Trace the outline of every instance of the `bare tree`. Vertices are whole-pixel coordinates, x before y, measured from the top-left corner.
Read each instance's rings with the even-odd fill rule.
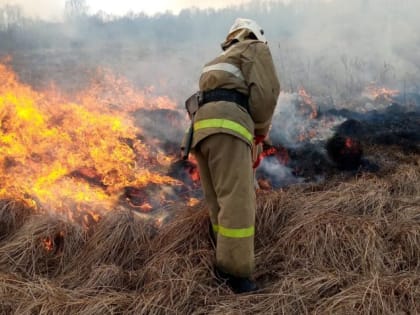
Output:
[[[9,29],[12,27],[18,27],[23,25],[24,19],[21,6],[16,5],[5,5],[4,7],[0,8],[0,29]]]
[[[66,0],[65,5],[65,12],[66,18],[72,19],[86,16],[88,11],[88,7],[86,3],[86,0]]]

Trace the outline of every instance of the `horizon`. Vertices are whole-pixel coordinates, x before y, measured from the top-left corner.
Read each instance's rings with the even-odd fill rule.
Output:
[[[122,16],[132,13],[139,14],[143,13],[149,16],[154,16],[158,14],[169,13],[176,15],[180,13],[182,10],[195,8],[200,9],[214,9],[216,10],[231,7],[240,6],[252,2],[252,0],[202,0],[198,2],[193,0],[172,0],[144,1],[121,0],[117,2],[106,0],[86,0],[89,15],[94,15],[98,13],[104,13],[105,15]],[[29,0],[0,0],[0,8],[7,5],[16,5],[22,8],[24,16],[32,18],[37,18],[47,20],[59,20],[63,18],[66,0],[39,0],[36,4]],[[274,2],[280,2],[289,3],[293,0],[274,0]]]

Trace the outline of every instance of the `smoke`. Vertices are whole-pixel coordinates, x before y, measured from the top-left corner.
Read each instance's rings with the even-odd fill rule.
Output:
[[[268,179],[270,182],[270,186],[274,189],[284,187],[303,182],[305,179],[298,177],[293,173],[292,169],[281,164],[276,158],[270,157],[265,157],[262,161],[257,171],[257,176],[260,180],[263,179]]]
[[[202,66],[221,52],[220,44],[236,17],[248,17],[257,20],[265,30],[284,93],[281,97],[273,124],[273,135],[283,143],[294,144],[302,129],[311,129],[312,122],[300,114],[294,104],[297,98],[296,92],[302,87],[320,100],[317,104],[322,111],[324,106],[343,108],[354,106],[352,101],[361,97],[368,83],[398,89],[404,95],[420,92],[420,61],[418,54],[420,43],[418,32],[420,25],[417,15],[420,9],[420,2],[412,0],[390,1],[379,0],[331,1],[316,0],[276,1],[258,1],[254,0],[224,9],[184,9],[177,15],[164,13],[153,16],[131,13],[124,16],[114,16],[103,12],[91,15],[84,15],[59,22],[51,22],[21,17],[13,25],[5,7],[0,6],[0,56],[11,55],[13,65],[23,81],[41,89],[53,82],[66,92],[83,89],[89,81],[89,75],[97,67],[107,67],[117,74],[126,77],[139,89],[147,89],[157,96],[167,96],[172,99],[182,108],[184,100],[196,90]],[[22,0],[14,0],[27,11],[34,12],[41,7],[48,12],[63,5],[57,0],[34,5]],[[162,133],[173,134],[173,130],[162,125]]]
[[[314,143],[322,141],[332,136],[334,127],[342,123],[345,119],[338,116],[325,115],[317,110],[322,106],[317,104],[316,100],[312,100],[311,106],[306,103],[302,96],[297,93],[287,93],[282,92],[279,97],[278,103],[273,118],[270,133],[270,138],[274,143],[281,144],[290,148],[300,146],[306,143]]]
[[[419,59],[413,52],[414,47],[418,46],[419,42],[416,29],[420,25],[413,13],[420,8],[420,3],[415,1],[404,1],[400,2],[371,0],[360,0],[358,1],[336,1],[326,4],[315,4],[304,7],[297,14],[301,23],[291,35],[283,45],[283,51],[296,56],[287,59],[285,63],[285,74],[288,78],[293,70],[302,72],[289,80],[291,85],[302,84],[317,94],[331,95],[337,98],[348,99],[354,97],[355,93],[359,93],[368,82],[374,82],[379,85],[391,85],[402,90],[404,81],[410,85],[405,87],[418,91],[418,87],[411,78],[419,69]],[[284,56],[280,51],[279,56]]]
[[[321,115],[330,108],[354,110],[360,108],[376,109],[377,104],[364,96],[367,85],[399,89],[404,103],[411,99],[420,99],[411,95],[420,95],[419,20],[420,2],[415,0],[345,0],[325,1],[321,0],[271,1],[251,1],[239,6],[220,9],[184,9],[176,15],[165,13],[150,16],[139,13],[130,13],[122,17],[102,12],[91,14],[82,11],[58,21],[40,20],[36,16],[52,15],[65,6],[61,1],[44,0],[35,4],[21,0],[0,2],[0,60],[6,56],[12,56],[11,63],[21,80],[40,90],[49,87],[52,81],[62,91],[71,96],[86,88],[97,73],[96,68],[110,69],[115,75],[127,78],[137,89],[148,91],[148,97],[165,96],[174,101],[181,111],[175,115],[169,111],[137,111],[134,118],[136,123],[144,132],[141,136],[151,138],[148,143],[156,143],[156,154],[174,152],[173,143],[179,144],[187,124],[183,109],[184,100],[198,89],[198,81],[203,65],[221,53],[220,45],[236,17],[254,18],[264,28],[281,83],[282,91],[275,114],[270,135],[273,142],[289,149],[311,141],[322,141],[332,135],[332,128],[344,120],[338,117],[333,118]],[[274,158],[268,157],[262,161],[258,174],[267,175],[273,187],[280,187],[303,181],[293,171]],[[313,97],[314,105],[308,108],[298,92],[302,88]],[[21,4],[22,11],[3,4]],[[317,119],[310,119],[314,109],[321,114]],[[152,195],[170,194],[159,188]],[[177,122],[168,123],[168,115]]]
[[[14,6],[19,6],[22,10],[22,12],[25,16],[33,18],[53,19],[57,19],[61,18],[63,14],[64,4],[64,0],[40,0],[36,1],[28,0],[0,0],[0,8],[7,5]]]

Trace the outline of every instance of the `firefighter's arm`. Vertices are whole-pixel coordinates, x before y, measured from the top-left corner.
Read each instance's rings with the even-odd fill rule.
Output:
[[[280,91],[280,85],[270,51],[267,45],[260,42],[258,42],[250,46],[250,47],[244,54],[245,60],[243,70],[248,83],[249,93],[249,104],[251,116],[255,124],[255,136],[264,136],[268,133],[274,111]]]

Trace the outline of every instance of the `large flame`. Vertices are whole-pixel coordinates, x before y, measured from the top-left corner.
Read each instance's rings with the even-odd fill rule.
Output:
[[[36,207],[64,212],[70,216],[75,216],[74,209],[84,213],[89,211],[94,219],[98,216],[95,209],[110,210],[115,206],[124,187],[144,187],[149,184],[177,184],[173,178],[161,175],[142,162],[168,163],[167,158],[155,155],[151,156],[148,144],[141,141],[135,136],[142,131],[135,127],[129,113],[137,108],[150,106],[164,108],[174,108],[175,104],[166,98],[147,99],[146,93],[138,92],[122,79],[113,77],[109,71],[101,70],[101,80],[95,82],[89,89],[73,97],[71,101],[55,89],[39,92],[20,82],[14,72],[7,66],[0,63],[0,197],[22,198]]]

